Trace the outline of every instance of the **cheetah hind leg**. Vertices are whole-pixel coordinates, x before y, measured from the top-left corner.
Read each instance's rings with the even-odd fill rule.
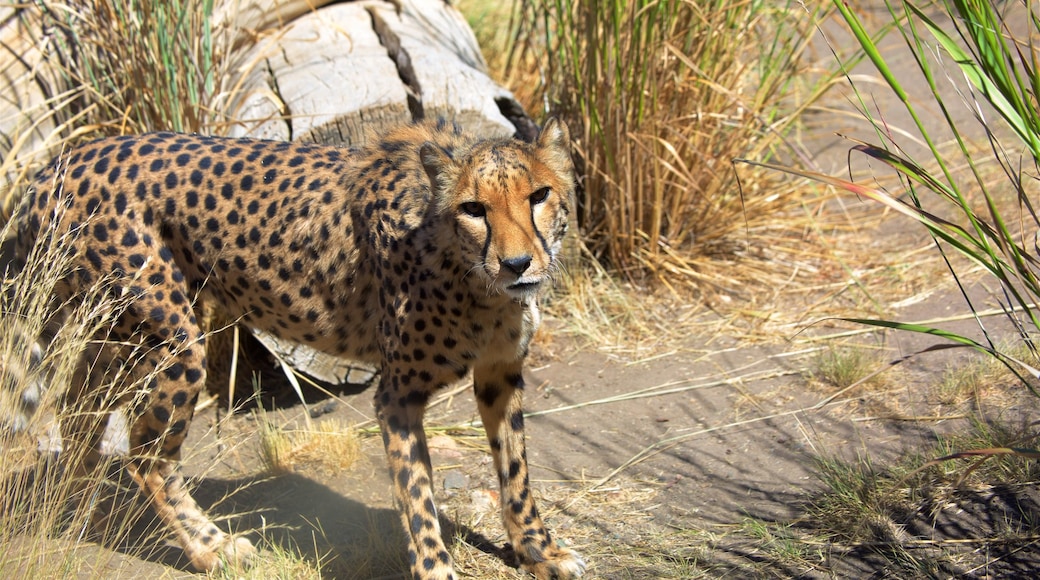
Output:
[[[206,516],[185,488],[183,480],[176,467],[179,451],[167,459],[157,459],[153,450],[151,456],[141,455],[125,460],[125,469],[151,504],[168,530],[172,531],[193,567],[201,571],[214,570],[226,562],[237,566],[248,564],[256,551],[246,538],[232,538],[217,528]],[[101,440],[105,427],[102,413],[86,410],[67,415],[62,426],[65,444],[63,453],[73,484],[71,492],[83,508],[89,510],[91,530],[103,538],[110,528],[110,520],[119,509],[118,503],[122,498],[105,493],[100,496],[90,482],[97,481],[99,466],[105,465],[101,452]]]
[[[84,356],[73,384],[84,386],[68,400],[84,402],[95,410],[103,409],[106,393],[115,401],[127,404],[133,417],[129,431],[129,458],[126,462],[126,469],[168,530],[172,533],[195,568],[201,571],[211,571],[225,564],[248,564],[256,550],[248,540],[230,536],[218,528],[205,514],[190,495],[177,468],[181,455],[181,448],[192,420],[196,401],[206,381],[206,341],[191,305],[182,299],[179,306],[173,302],[173,295],[191,296],[177,265],[162,258],[163,251],[145,231],[129,237],[141,241],[135,249],[156,259],[146,260],[134,278],[151,280],[157,277],[165,281],[136,296],[106,336],[103,331],[95,344],[99,350],[96,357]],[[106,376],[116,369],[127,372],[121,383],[128,390],[112,392]],[[73,436],[97,449],[99,438],[95,420],[88,439]],[[123,280],[126,286],[132,285],[132,280]]]
[[[134,415],[129,431],[130,458],[125,461],[125,468],[167,529],[174,537],[195,569],[202,571],[212,571],[226,565],[237,567],[250,565],[256,550],[247,539],[228,535],[213,523],[190,495],[179,469],[181,449],[193,416],[197,395],[205,383],[205,342],[198,328],[189,328],[185,333],[186,340],[174,355],[175,359],[166,369],[142,380],[150,385],[150,392],[142,393],[146,400],[131,404]],[[157,354],[146,356],[132,365],[137,373],[158,367]]]
[[[199,507],[184,487],[184,481],[173,461],[159,460],[133,460],[126,467],[131,476],[150,500],[153,507],[160,518],[173,533],[193,567],[200,571],[212,571],[226,564],[232,567],[248,566],[255,558],[256,550],[250,541],[243,537],[230,536],[218,528]]]
[[[248,539],[232,537],[220,530],[199,507],[186,488],[178,468],[182,446],[192,419],[198,394],[205,384],[205,341],[198,328],[190,328],[185,334],[187,339],[175,355],[176,361],[158,376],[144,406],[140,408],[130,431],[130,449],[132,457],[127,464],[128,471],[169,531],[173,533],[194,567],[201,571],[212,571],[226,563],[232,566],[248,565],[256,551]],[[159,362],[146,358],[142,368],[156,368]]]
[[[556,545],[540,518],[530,487],[524,437],[522,360],[515,363],[478,367],[474,369],[474,388],[479,410],[488,438],[500,484],[500,500],[504,525],[515,554],[522,568],[540,580],[568,580],[581,577],[585,570],[585,563],[575,551]]]

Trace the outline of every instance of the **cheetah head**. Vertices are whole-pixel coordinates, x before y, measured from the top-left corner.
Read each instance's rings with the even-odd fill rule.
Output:
[[[533,144],[512,140],[481,141],[466,152],[457,152],[454,159],[440,147],[428,142],[419,150],[423,165],[432,183],[440,213],[454,222],[455,243],[473,275],[480,276],[491,294],[503,294],[518,300],[529,300],[547,283],[558,266],[558,257],[566,231],[575,188],[573,168],[569,152],[569,135],[565,125],[555,119],[549,119]]]

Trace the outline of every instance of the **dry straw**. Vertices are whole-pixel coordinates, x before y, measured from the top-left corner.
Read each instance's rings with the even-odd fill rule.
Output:
[[[735,292],[749,280],[762,276],[761,266],[740,270],[745,258],[774,258],[777,246],[792,246],[801,233],[797,218],[805,189],[782,183],[776,176],[756,169],[742,170],[739,181],[730,160],[734,158],[772,159],[780,152],[801,155],[784,137],[801,112],[816,100],[831,78],[810,74],[802,58],[820,12],[812,3],[696,2],[679,0],[587,3],[559,0],[544,7],[551,22],[549,43],[558,49],[550,53],[549,96],[573,120],[584,178],[579,220],[584,240],[593,254],[633,282],[682,289]]]

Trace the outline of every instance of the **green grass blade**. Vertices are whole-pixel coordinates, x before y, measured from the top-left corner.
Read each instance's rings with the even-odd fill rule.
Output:
[[[1008,99],[1001,87],[991,79],[987,72],[1000,69],[996,67],[984,69],[930,18],[912,3],[905,4],[925,26],[942,47],[955,61],[965,76],[982,94],[1006,121],[1023,142],[1031,149],[1034,159],[1040,159],[1040,142],[1034,132],[1030,130],[1015,106]],[[987,61],[1001,61],[989,55]]]
[[[839,318],[850,323],[929,335],[974,349],[998,359],[1003,363],[1033,391],[1033,386],[1024,376],[1030,377],[1035,380],[1040,380],[1040,370],[1020,360],[998,351],[994,348],[980,343],[968,337],[946,330],[916,324],[876,319],[848,318]]]
[[[835,0],[834,4],[837,9],[864,50],[866,55],[878,70],[892,89],[896,92],[897,97],[905,103],[909,101],[908,95],[883,57],[880,50],[852,9],[842,0]]]

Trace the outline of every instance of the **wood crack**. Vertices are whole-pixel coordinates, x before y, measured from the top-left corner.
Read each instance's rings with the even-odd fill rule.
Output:
[[[365,8],[372,18],[373,28],[381,44],[386,50],[389,57],[394,64],[400,78],[406,88],[407,96],[407,105],[413,121],[422,121],[425,116],[422,97],[422,89],[414,69],[410,55],[401,45],[400,38],[384,20],[372,5]],[[397,5],[398,14],[401,8]]]

